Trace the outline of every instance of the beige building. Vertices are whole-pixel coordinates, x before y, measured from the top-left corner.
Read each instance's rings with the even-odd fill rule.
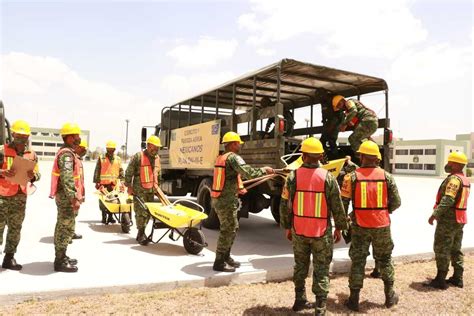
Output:
[[[31,148],[35,151],[37,155],[40,160],[53,160],[60,146],[62,146],[63,142],[59,129],[32,127],[31,129],[30,144]],[[86,130],[82,130],[81,138],[86,139],[89,144],[90,131]]]

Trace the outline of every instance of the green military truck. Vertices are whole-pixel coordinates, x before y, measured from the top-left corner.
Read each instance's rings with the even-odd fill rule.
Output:
[[[191,194],[205,210],[209,217],[203,224],[208,228],[218,228],[220,222],[211,206],[211,189],[213,173],[213,165],[218,154],[224,149],[219,143],[221,136],[229,131],[237,131],[245,142],[240,154],[248,164],[255,167],[270,166],[274,168],[281,168],[286,166],[280,157],[296,153],[302,140],[309,135],[320,137],[327,129],[331,121],[332,109],[330,104],[332,96],[337,94],[365,101],[360,97],[377,95],[382,98],[384,117],[379,119],[379,129],[383,130],[381,137],[383,158],[382,162],[384,169],[389,170],[389,148],[391,140],[390,122],[388,116],[388,88],[386,82],[379,78],[311,64],[289,59],[284,59],[276,63],[245,75],[200,94],[163,108],[161,114],[161,121],[152,132],[160,137],[163,147],[160,151],[162,170],[162,180],[161,187],[166,194],[176,196]],[[279,222],[279,205],[283,181],[268,181],[252,189],[245,195],[241,197],[240,217],[248,217],[249,213],[257,213],[269,207],[275,220]],[[340,143],[335,150],[330,151],[328,159],[335,159],[354,154],[349,145]],[[142,147],[150,128],[143,127],[142,132]],[[274,128],[270,131],[267,127],[268,120]],[[368,107],[374,106],[371,101]]]
[[[0,99],[0,127],[1,125],[0,132],[0,146],[2,146],[6,143],[10,142],[11,140],[10,124],[9,123],[5,116],[5,109],[2,101]]]

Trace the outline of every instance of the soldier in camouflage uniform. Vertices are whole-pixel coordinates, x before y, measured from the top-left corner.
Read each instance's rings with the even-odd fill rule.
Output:
[[[54,266],[54,270],[58,272],[78,272],[77,260],[70,258],[66,255],[68,245],[73,237],[75,228],[75,219],[77,215],[81,204],[84,200],[84,186],[83,179],[81,175],[81,163],[75,151],[80,144],[81,140],[80,136],[81,130],[76,124],[66,123],[61,129],[60,133],[63,139],[64,143],[56,155],[52,172],[50,198],[55,198],[58,212],[54,235],[55,257]]]
[[[138,232],[136,239],[139,244],[143,245],[147,245],[149,241],[145,233],[145,229],[150,218],[150,215],[148,211],[142,207],[142,205],[138,200],[139,197],[143,202],[154,202],[155,188],[159,185],[160,171],[160,159],[158,155],[158,151],[161,146],[161,141],[157,136],[153,135],[147,139],[147,147],[144,151],[136,153],[131,159],[125,173],[125,184],[128,188],[128,194],[134,196],[134,208],[136,221]]]
[[[328,91],[323,89],[319,89],[317,93],[321,100],[321,105],[322,119],[323,127],[320,139],[322,143],[327,156],[329,157],[329,160],[337,158],[338,153],[338,147],[337,142],[340,126],[344,119],[344,115],[343,111],[334,111],[332,104],[332,95]]]
[[[312,137],[302,142],[303,164],[297,171],[292,171],[287,178],[282,194],[280,209],[280,226],[286,230],[287,238],[293,242],[293,247],[295,264],[293,278],[295,286],[295,301],[292,310],[297,311],[315,306],[307,301],[305,290],[305,280],[308,275],[311,256],[313,256],[313,283],[312,290],[316,297],[316,315],[323,315],[326,311],[326,302],[329,289],[329,269],[333,253],[333,238],[336,243],[341,239],[340,231],[348,229],[348,225],[337,182],[335,178],[328,172],[321,168],[319,162],[324,152],[320,141]],[[320,181],[324,190],[319,194],[324,194],[324,199],[327,211],[326,215],[314,216],[315,203],[307,202],[313,197],[307,193],[319,191],[314,188],[306,188],[304,182],[313,182]],[[332,231],[331,217],[334,218],[336,229],[333,236]],[[308,179],[301,172],[309,173],[310,181],[304,181]],[[314,176],[318,171],[323,173],[319,179]],[[295,202],[296,197],[303,199]],[[304,180],[299,180],[301,176]]]
[[[349,137],[349,142],[353,151],[356,152],[360,146],[364,139],[368,139],[375,133],[378,127],[378,118],[374,111],[364,106],[360,101],[351,99],[346,101],[342,96],[338,95],[333,97],[332,104],[335,111],[340,111],[342,108],[346,112],[345,117],[340,127],[340,131],[345,131],[348,126],[354,126],[354,131]]]
[[[79,146],[77,146],[75,151],[78,157],[81,164],[81,171],[82,181],[84,181],[83,156],[84,157],[87,153],[88,145],[86,140],[85,139],[81,139]],[[82,239],[82,235],[78,234],[74,231],[71,242],[72,244],[72,240],[77,239]],[[85,189],[84,187],[83,194],[83,199],[85,203]]]
[[[394,245],[391,236],[389,215],[402,205],[396,184],[392,175],[378,167],[379,148],[377,144],[371,141],[364,141],[357,152],[360,154],[362,166],[350,174],[345,176],[341,192],[345,208],[347,212],[351,199],[354,211],[350,213],[352,236],[352,240],[349,253],[352,262],[349,280],[350,296],[345,305],[351,310],[358,311],[360,290],[363,286],[364,272],[370,245],[372,244],[374,258],[378,265],[384,285],[385,299],[385,305],[388,309],[398,303],[398,296],[394,290],[394,269],[391,256]]]
[[[229,132],[224,135],[222,143],[225,143],[225,153],[217,158],[214,170],[214,175],[211,195],[212,197],[212,206],[215,210],[220,222],[220,231],[217,242],[216,255],[215,261],[213,267],[214,271],[233,272],[241,264],[232,258],[230,253],[238,228],[238,219],[237,215],[239,206],[238,195],[246,193],[242,183],[241,176],[247,179],[259,177],[268,174],[274,173],[273,169],[269,167],[259,168],[253,168],[246,164],[244,160],[238,155],[242,142],[239,135],[234,132]]]
[[[435,219],[437,222],[434,241],[434,248],[437,270],[437,274],[434,280],[424,285],[441,289],[446,289],[447,285],[445,279],[448,273],[450,261],[454,270],[452,277],[448,278],[448,283],[461,288],[463,287],[463,273],[464,269],[463,260],[463,254],[461,250],[464,226],[467,222],[467,203],[469,195],[470,183],[463,173],[463,169],[467,163],[467,158],[463,153],[457,152],[452,152],[448,157],[448,161],[444,171],[450,175],[443,181],[439,189],[433,213],[429,219],[429,224],[432,225]]]
[[[3,245],[3,238],[5,227],[8,226],[6,242],[4,250],[5,254],[2,265],[4,269],[18,270],[22,270],[22,265],[18,264],[14,258],[21,236],[21,229],[25,214],[28,189],[29,183],[26,187],[10,182],[7,178],[16,175],[15,169],[11,169],[13,160],[15,156],[20,156],[37,162],[36,154],[32,151],[27,149],[29,136],[31,132],[28,123],[19,120],[13,123],[11,129],[13,141],[5,146],[0,154],[0,245]],[[30,183],[40,180],[40,174],[38,171],[38,165],[36,164],[35,170],[27,172],[30,179]]]

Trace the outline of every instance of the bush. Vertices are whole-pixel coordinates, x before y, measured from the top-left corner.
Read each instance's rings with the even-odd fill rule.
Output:
[[[468,177],[472,177],[472,169],[468,168],[467,168],[466,172],[466,176]]]

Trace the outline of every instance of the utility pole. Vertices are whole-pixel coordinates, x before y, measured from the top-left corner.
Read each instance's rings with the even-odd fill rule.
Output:
[[[125,150],[125,155],[124,159],[126,163],[127,160],[127,156],[128,142],[128,129],[129,121],[131,120],[127,119],[125,120],[126,124],[126,133]]]

